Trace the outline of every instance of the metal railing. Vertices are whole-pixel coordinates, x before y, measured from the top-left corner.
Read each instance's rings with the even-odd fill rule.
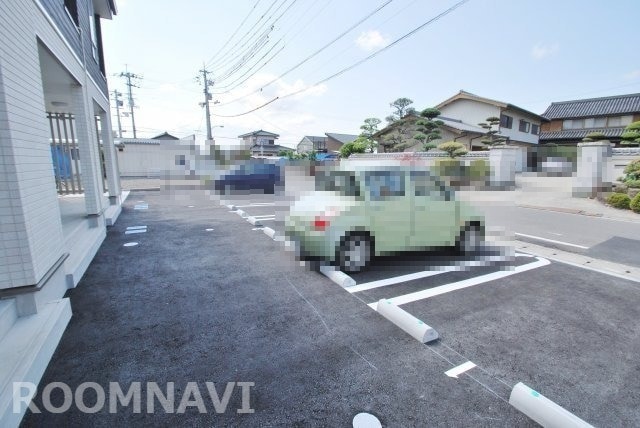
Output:
[[[82,170],[80,162],[81,150],[76,136],[75,119],[71,113],[54,113],[48,112],[47,116],[50,126],[51,140],[50,144],[52,160],[57,192],[61,195],[78,194],[84,193],[82,181]],[[102,191],[108,191],[107,183],[106,168],[103,143],[100,142],[101,129],[99,117],[95,116],[95,122],[98,150],[100,160]]]

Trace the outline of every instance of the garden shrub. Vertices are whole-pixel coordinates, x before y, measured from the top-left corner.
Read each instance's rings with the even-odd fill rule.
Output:
[[[488,161],[484,159],[478,159],[471,161],[467,171],[469,176],[473,180],[485,180],[490,174],[490,169]]]
[[[624,183],[627,187],[628,188],[640,188],[640,179],[636,180],[628,180]]]
[[[604,133],[596,131],[587,134],[583,140],[584,141],[588,139],[588,141],[597,141],[606,140],[607,138]]]
[[[626,182],[632,180],[640,180],[640,159],[636,159],[629,163],[624,169],[625,177],[624,181]]]
[[[624,209],[629,209],[631,200],[628,195],[619,193],[612,193],[607,199],[608,204],[615,208]]]
[[[632,210],[637,213],[640,213],[640,193],[639,193],[630,201],[629,206],[631,209]]]
[[[626,194],[628,189],[628,187],[626,184],[616,183],[613,187],[613,192],[617,193],[621,193]]]
[[[441,158],[435,160],[433,170],[438,176],[443,177],[462,177],[464,174],[463,168],[463,164],[460,160],[448,158]]]

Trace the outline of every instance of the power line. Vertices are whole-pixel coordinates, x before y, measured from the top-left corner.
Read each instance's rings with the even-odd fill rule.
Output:
[[[256,34],[260,32],[262,28],[258,28],[258,26],[263,19],[275,5],[279,0],[274,0],[269,7],[251,27],[237,42],[216,60],[213,58],[207,63],[207,67],[211,67],[215,72],[215,69],[219,67],[222,62],[226,62],[226,58],[228,57],[230,53],[236,51],[236,47],[246,38],[247,40],[237,49],[242,49],[254,36]],[[248,38],[247,36],[251,33],[252,29],[256,29]],[[284,2],[285,0],[281,0]]]
[[[256,47],[253,51],[249,48],[249,53],[243,57],[236,63],[238,65],[231,71],[228,70],[224,73],[220,73],[216,79],[218,82],[223,81],[227,78],[232,76],[235,72],[239,70],[269,42],[269,35],[274,30],[275,26],[280,19],[296,4],[298,0],[293,0],[285,10],[271,22],[271,25],[265,32],[267,36],[265,42],[260,44],[260,39],[255,45]],[[268,20],[270,20],[286,2],[288,0],[284,0],[269,17]]]
[[[272,84],[281,79],[304,64],[312,58],[316,56],[331,46],[344,37],[354,29],[366,21],[385,7],[394,0],[387,0],[387,1],[375,9],[345,30],[329,42],[295,65],[290,68],[280,75],[254,91],[241,97],[235,99],[224,103],[223,105],[227,105],[245,98],[261,91]]]
[[[226,47],[235,36],[242,27],[247,20],[249,18],[260,2],[262,0],[257,0],[256,2],[249,12],[245,17],[240,24],[233,33],[227,40],[223,45],[207,62],[211,62],[222,50]]]
[[[304,92],[314,87],[324,83],[337,77],[374,58],[379,54],[391,48],[407,38],[452,12],[471,0],[461,0],[442,12],[384,47],[379,49],[370,55],[313,84],[307,87],[282,96],[278,96],[263,104],[249,111],[233,115],[216,115],[214,116],[229,118],[242,116],[253,112],[265,107],[270,104],[280,99],[288,98]]]

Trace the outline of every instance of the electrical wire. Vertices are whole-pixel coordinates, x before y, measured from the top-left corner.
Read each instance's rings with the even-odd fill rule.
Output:
[[[309,86],[282,96],[277,96],[260,106],[246,112],[232,115],[224,115],[212,114],[215,116],[229,118],[242,116],[253,112],[265,107],[270,104],[278,100],[291,97],[307,91],[314,87],[318,86],[331,80],[347,72],[372,59],[381,53],[393,47],[402,41],[412,36],[421,30],[449,14],[471,0],[460,0],[452,6],[392,42],[384,47],[379,49],[370,55]]]
[[[257,0],[253,7],[245,17],[240,24],[219,50],[206,62],[210,62],[220,54],[226,47],[235,36],[242,27],[247,20],[249,18],[260,2],[262,0]]]
[[[268,86],[281,79],[307,62],[312,58],[316,56],[331,46],[344,37],[353,30],[376,14],[393,1],[394,0],[387,0],[387,1],[372,11],[345,30],[336,37],[308,56],[301,61],[290,68],[280,75],[253,92],[228,102],[224,102],[224,106],[230,104],[261,91]]]

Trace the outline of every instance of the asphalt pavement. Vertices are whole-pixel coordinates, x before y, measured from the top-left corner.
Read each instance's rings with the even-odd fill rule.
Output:
[[[386,426],[529,426],[535,423],[508,404],[510,389],[521,381],[595,426],[640,426],[637,358],[640,342],[633,326],[638,317],[639,284],[488,244],[486,250],[467,258],[444,252],[415,254],[379,259],[369,271],[353,276],[356,286],[344,289],[317,272],[301,265],[280,239],[272,239],[237,213],[238,209],[279,231],[279,201],[268,195],[247,195],[235,201],[220,201],[200,191],[131,193],[118,220],[77,288],[69,291],[74,315],[39,386],[55,381],[77,386],[83,382],[120,382],[124,388],[133,382],[174,383],[179,398],[188,382],[206,383],[253,382],[250,400],[254,413],[236,413],[242,406],[241,392],[234,389],[226,413],[200,413],[196,407],[187,407],[186,413],[134,413],[131,408],[87,414],[74,407],[62,414],[27,413],[23,426],[189,425],[194,426],[349,426],[356,413],[370,412]],[[436,328],[441,339],[424,345],[375,312],[375,303],[382,298],[396,302],[404,310]],[[454,378],[445,373],[469,362],[476,366]],[[145,233],[126,234],[126,230],[147,225]]]

